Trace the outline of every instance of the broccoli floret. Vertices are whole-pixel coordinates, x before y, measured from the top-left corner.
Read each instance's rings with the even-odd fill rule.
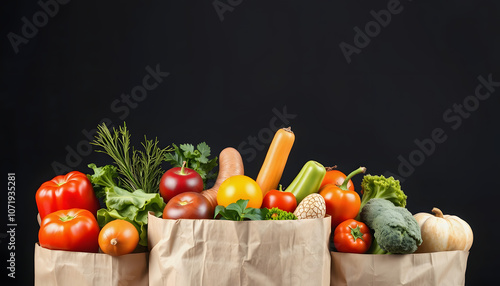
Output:
[[[294,214],[293,213],[284,211],[278,208],[271,208],[267,213],[265,217],[265,220],[296,220],[297,218],[298,217]]]
[[[384,199],[392,202],[395,206],[404,207],[406,206],[406,201],[407,197],[402,190],[399,180],[396,180],[392,177],[386,178],[383,176],[365,175],[362,181],[361,185],[361,189],[362,196],[360,209],[362,209],[365,204],[372,199],[377,198]]]
[[[368,201],[362,209],[360,214],[361,220],[366,223],[368,227],[374,231],[374,238],[376,243],[368,253],[379,254],[383,253],[406,254],[415,252],[417,248],[422,242],[420,228],[416,220],[410,212],[405,208],[396,206],[388,200],[375,198]],[[377,243],[379,248],[377,250]]]

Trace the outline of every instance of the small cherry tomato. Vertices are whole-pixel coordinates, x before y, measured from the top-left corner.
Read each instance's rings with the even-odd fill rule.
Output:
[[[340,252],[357,253],[361,254],[366,252],[370,248],[372,241],[372,236],[368,227],[364,223],[357,221],[353,219],[348,219],[337,226],[334,232],[333,240],[336,250]]]
[[[335,169],[327,169],[327,171],[323,180],[320,186],[320,188],[328,184],[333,184],[339,186],[343,184],[345,179],[346,179],[346,175],[340,171]],[[350,179],[347,185],[347,188],[352,191],[355,191],[354,185]]]
[[[263,198],[263,194],[259,185],[251,178],[247,176],[243,175],[235,175],[227,179],[221,184],[217,193],[217,204],[226,207],[230,204],[236,202],[240,199],[249,200],[247,207],[260,208],[262,204]]]
[[[297,206],[297,202],[295,196],[290,192],[283,192],[281,184],[278,190],[271,190],[267,192],[263,199],[262,206],[263,207],[270,209],[275,207],[288,212],[293,212]]]
[[[208,219],[213,218],[213,210],[210,203],[206,197],[199,193],[195,192],[184,192],[173,197],[166,205],[163,212],[163,219]]]
[[[114,256],[118,256],[127,254],[132,252],[137,247],[139,240],[139,233],[133,224],[125,220],[117,219],[107,223],[101,230],[99,234],[98,241],[100,247],[103,252],[110,255]]]
[[[47,249],[86,252],[98,252],[99,247],[98,242],[99,230],[99,226],[94,216],[90,211],[83,209],[75,209],[62,210],[56,211],[46,215],[41,222],[39,233],[39,245]]]

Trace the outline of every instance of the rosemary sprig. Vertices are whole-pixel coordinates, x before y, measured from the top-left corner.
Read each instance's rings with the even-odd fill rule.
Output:
[[[102,149],[96,151],[109,155],[113,160],[116,165],[120,175],[119,180],[121,186],[131,192],[140,189],[147,193],[154,193],[159,191],[159,184],[164,171],[160,166],[166,154],[174,149],[169,147],[163,148],[158,147],[158,140],[148,140],[145,135],[142,145],[145,151],[137,150],[130,146],[130,134],[125,123],[117,129],[113,128],[112,133],[108,128],[104,123],[98,126],[96,138],[91,144],[101,147]]]

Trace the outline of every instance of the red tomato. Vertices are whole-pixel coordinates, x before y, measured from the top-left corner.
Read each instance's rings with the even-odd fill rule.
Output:
[[[348,219],[337,226],[335,230],[333,239],[336,250],[341,252],[358,253],[364,253],[370,248],[372,241],[372,236],[368,227],[364,223],[357,221],[353,219]]]
[[[331,216],[332,228],[333,229],[342,222],[348,219],[354,218],[358,215],[360,208],[361,201],[359,196],[356,192],[349,190],[343,190],[339,187],[333,184],[329,184],[320,189],[319,194],[324,198],[326,205],[326,213]]]
[[[72,171],[65,175],[56,176],[51,180],[44,183],[40,186],[36,193],[36,204],[42,220],[48,214],[58,210],[64,210],[74,208],[87,209],[96,216],[97,211],[100,207],[99,202],[95,194],[91,183],[85,174],[77,171]]]
[[[99,247],[98,240],[100,229],[96,220],[93,214],[86,209],[73,209],[56,211],[47,215],[42,219],[39,232],[39,242],[42,247],[55,250],[77,251],[84,252],[98,252]]]
[[[203,180],[199,174],[195,171],[191,169],[185,167],[185,161],[182,167],[178,167],[172,168],[164,173],[161,179],[159,187],[160,194],[166,203],[175,196],[181,193],[188,192],[199,192],[203,191]]]
[[[339,186],[343,184],[345,179],[346,179],[346,175],[340,171],[333,169],[327,171],[323,180],[320,186],[320,188],[321,188],[327,184],[333,184]],[[347,188],[352,191],[355,191],[354,186],[351,179],[348,183]]]
[[[200,194],[196,192],[184,192],[173,197],[166,205],[163,212],[163,219],[208,219],[213,218],[213,211],[210,203],[207,198]]]
[[[263,199],[262,206],[269,209],[275,207],[288,212],[293,212],[297,206],[297,202],[295,196],[290,192],[286,192],[282,191],[280,185],[280,190],[271,190],[267,192]]]

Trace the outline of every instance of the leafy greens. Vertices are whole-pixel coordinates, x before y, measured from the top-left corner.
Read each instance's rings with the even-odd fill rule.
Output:
[[[221,205],[216,206],[215,210],[214,219],[220,214],[222,220],[231,220],[235,221],[252,220],[263,220],[266,216],[268,209],[266,208],[259,209],[257,208],[247,208],[249,200],[245,200],[240,199],[236,203],[232,203],[225,207]]]
[[[147,246],[147,232],[148,212],[152,211],[157,218],[162,215],[165,204],[159,193],[147,193],[140,189],[135,190],[131,192],[122,188],[117,184],[118,180],[116,180],[118,174],[115,166],[111,165],[107,165],[103,167],[98,167],[94,164],[89,164],[89,168],[93,169],[94,174],[88,176],[93,185],[97,195],[103,198],[107,207],[97,211],[97,220],[101,228],[109,222],[116,219],[122,219],[131,222],[136,228],[140,235],[139,245]]]

